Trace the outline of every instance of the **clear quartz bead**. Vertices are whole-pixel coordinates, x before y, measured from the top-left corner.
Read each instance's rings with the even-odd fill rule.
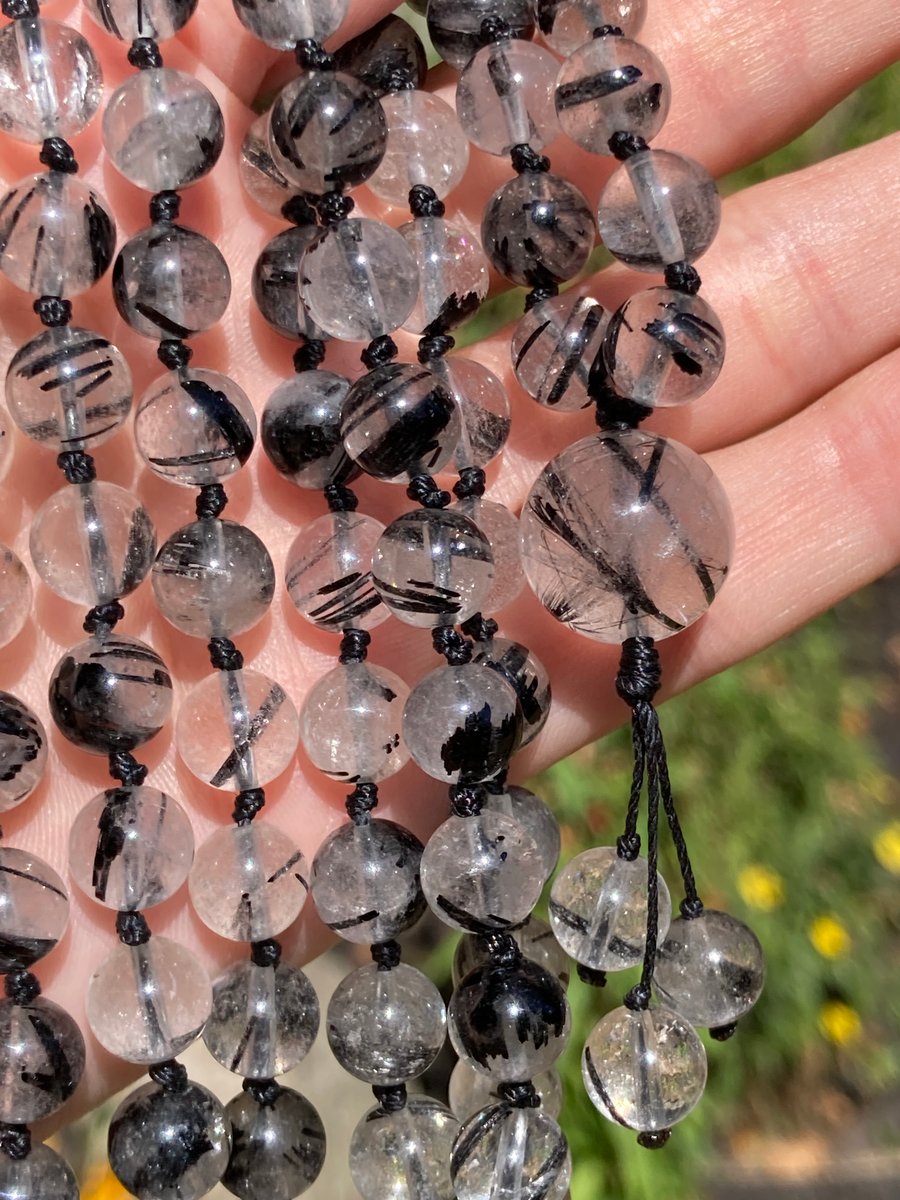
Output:
[[[430,186],[439,198],[444,198],[463,180],[469,160],[468,142],[450,105],[434,94],[417,90],[404,90],[390,93],[380,99],[387,123],[387,143],[382,161],[367,182],[370,190],[386,203],[399,207],[407,206],[410,189],[416,185]]]
[[[300,487],[321,489],[332,483],[345,483],[359,472],[345,451],[341,434],[341,417],[343,402],[349,388],[349,380],[326,370],[307,370],[294,375],[276,387],[266,403],[262,418],[261,437],[264,452],[277,471]]]
[[[56,1004],[41,995],[22,1005],[10,999],[0,1000],[0,1121],[9,1124],[29,1124],[55,1113],[74,1092],[84,1070],[85,1050],[83,1037],[73,1018]]]
[[[494,373],[475,360],[460,356],[442,357],[430,363],[430,369],[452,396],[459,412],[460,420],[460,432],[453,458],[454,467],[459,471],[467,467],[484,467],[501,453],[508,437],[511,424],[510,404],[504,386]]]
[[[255,36],[271,47],[282,50],[292,49],[297,41],[307,39],[323,42],[338,30],[348,9],[349,0],[269,0],[262,5],[253,0],[233,0],[235,12],[243,25]]]
[[[489,1193],[491,1200],[522,1200],[526,1197],[542,1200],[562,1200],[566,1196],[571,1173],[571,1157],[566,1137],[554,1118],[541,1109],[514,1106],[507,1103],[493,1104],[472,1116],[463,1126],[455,1142],[451,1158],[451,1172],[457,1200],[480,1200]]]
[[[397,13],[385,17],[370,26],[367,30],[346,42],[334,52],[335,65],[363,81],[381,98],[401,87],[419,87],[424,84],[428,68],[426,53],[421,40],[414,27]]]
[[[69,868],[71,877],[84,894],[110,908],[120,911],[138,911],[159,904],[174,894],[186,880],[192,862],[194,841],[191,823],[180,803],[161,791],[147,786],[113,787],[97,795],[77,813],[69,834]]]
[[[568,57],[590,40],[595,30],[608,25],[621,29],[624,36],[634,38],[643,26],[647,9],[647,0],[534,0],[538,28],[545,42],[562,57]]]
[[[423,333],[435,322],[444,330],[454,328],[474,314],[487,294],[489,282],[487,260],[477,239],[440,217],[418,217],[398,229],[416,259],[419,279],[418,299],[403,327],[410,332]]]
[[[585,264],[593,247],[595,234],[593,217],[587,201],[581,192],[565,180],[548,172],[525,171],[511,179],[494,192],[485,209],[481,230],[481,242],[490,262],[501,275],[517,285],[535,287],[558,284],[574,277]]]
[[[524,747],[534,739],[544,726],[549,715],[551,703],[551,690],[549,674],[536,655],[525,646],[506,638],[495,637],[486,642],[478,644],[472,661],[494,670],[508,682],[516,693],[522,718],[522,730],[519,747]]]
[[[753,931],[739,919],[720,911],[705,908],[698,917],[675,919],[658,949],[654,974],[654,984],[662,1002],[696,1026],[715,1028],[729,1025],[746,1015],[761,995],[765,977],[765,963],[761,946]]]
[[[298,188],[289,182],[273,158],[268,139],[269,115],[265,113],[257,117],[249,127],[242,143],[238,166],[242,185],[252,200],[266,212],[275,217],[281,217],[284,204],[298,193]]]
[[[0,1200],[79,1200],[79,1190],[75,1175],[62,1157],[45,1144],[33,1145],[26,1159],[14,1159],[4,1154],[0,1159]]]
[[[499,1091],[500,1082],[476,1070],[460,1058],[452,1070],[448,1085],[448,1103],[458,1119],[464,1123],[481,1110],[502,1100]],[[540,1110],[552,1118],[558,1118],[562,1107],[563,1097],[561,1077],[555,1067],[534,1077],[531,1081],[541,1099]]]
[[[11,21],[0,33],[0,130],[21,141],[37,144],[50,137],[68,138],[78,133],[88,124],[99,107],[103,90],[103,79],[100,65],[88,41],[77,31],[54,20],[35,17]]]
[[[391,616],[372,583],[372,564],[374,549],[384,531],[384,525],[363,513],[343,511],[324,514],[300,531],[288,551],[285,580],[290,600],[301,615],[317,627],[336,632],[346,628],[372,629]]]
[[[47,752],[47,735],[39,718],[26,704],[8,692],[0,691],[0,813],[11,810],[25,800],[41,780],[46,766]]]
[[[303,337],[320,339],[325,336],[309,318],[298,298],[298,273],[300,257],[322,232],[320,227],[313,225],[295,226],[283,230],[267,243],[254,264],[251,286],[254,301],[268,324],[277,332],[291,339]]]
[[[519,595],[525,585],[525,575],[522,567],[519,522],[506,506],[486,498],[474,496],[459,501],[453,507],[476,525],[488,541],[494,564],[494,580],[482,605],[483,612],[494,613],[503,609]]]
[[[555,935],[565,951],[576,961],[594,970],[621,970],[638,965],[642,959],[646,943],[648,863],[642,856],[632,861],[619,856],[614,847],[596,847],[583,852],[570,860],[553,882],[549,905],[549,916]],[[671,917],[671,898],[664,879],[658,874],[658,941],[664,939]]]
[[[521,519],[523,563],[528,582],[543,605],[559,620],[582,634],[603,642],[618,643],[634,636],[668,637],[693,623],[706,612],[727,577],[733,548],[733,526],[729,502],[721,484],[703,459],[681,444],[643,430],[608,430],[575,443],[547,465],[534,484],[524,506]]]
[[[500,17],[510,26],[510,38],[525,40],[531,38],[534,28],[532,0],[438,0],[428,6],[428,31],[435,48],[445,62],[457,70],[462,70],[482,45],[481,28],[484,18]]]
[[[511,338],[511,358],[516,377],[523,389],[541,405],[561,412],[573,412],[588,407],[592,402],[588,389],[591,369],[602,349],[609,316],[601,304],[591,297],[574,290],[536,303],[518,322]]]
[[[305,1097],[293,1090],[281,1087],[273,1102],[260,1103],[247,1093],[239,1094],[226,1107],[226,1117],[229,1122],[233,1148],[221,1182],[228,1191],[244,1200],[290,1200],[304,1192],[315,1182],[324,1165],[326,1152],[326,1131],[317,1110]]]
[[[168,40],[186,24],[196,10],[197,0],[142,0],[138,3],[134,0],[84,0],[85,9],[94,20],[111,35],[122,41],[131,41],[138,38],[152,38],[158,42]]]
[[[514,145],[527,144],[537,151],[550,144],[559,131],[553,102],[558,66],[556,58],[543,47],[518,39],[504,39],[484,46],[474,54],[460,75],[456,93],[456,106],[460,124],[470,140],[481,149],[495,155],[506,155]]]
[[[532,914],[525,922],[509,932],[525,957],[558,978],[564,990],[568,987],[570,976],[570,960],[555,938],[549,923]],[[473,970],[487,965],[490,961],[490,953],[483,940],[474,935],[463,934],[458,943],[452,965],[452,976],[454,987]],[[485,808],[493,812],[490,798]]]
[[[32,597],[33,591],[29,575],[24,565],[14,551],[0,543],[0,647],[7,645],[16,637],[28,620],[31,612]],[[0,800],[0,811],[2,811],[2,800]]]
[[[88,1023],[95,1037],[106,1050],[127,1062],[146,1064],[162,1062],[180,1053],[199,1037],[211,1010],[211,985],[208,977],[193,951],[165,937],[154,935],[144,944],[133,946],[118,944],[94,971],[88,985],[86,1011]]]
[[[489,794],[482,811],[502,813],[518,822],[530,835],[537,845],[541,862],[541,871],[545,880],[550,878],[557,865],[561,843],[559,823],[548,805],[539,797],[528,789],[517,785],[508,785],[501,794]]]
[[[660,1005],[641,1011],[633,1011],[623,1005],[602,1018],[588,1037],[582,1056],[582,1075],[589,1098],[601,1114],[617,1124],[643,1132],[663,1131],[688,1115],[700,1099],[706,1082],[707,1070],[706,1054],[702,1042],[688,1021],[669,1008]]]
[[[451,1200],[455,1200],[449,1165],[451,1150],[460,1125],[448,1107],[426,1096],[410,1095],[402,1110],[391,1112],[377,1106],[369,1110],[356,1126],[350,1141],[349,1164],[352,1181],[364,1200]]]
[[[65,885],[53,868],[30,852],[0,844],[0,973],[27,969],[50,952],[62,937],[68,922],[69,904]]]

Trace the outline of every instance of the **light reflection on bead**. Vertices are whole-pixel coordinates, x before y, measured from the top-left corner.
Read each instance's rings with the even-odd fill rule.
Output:
[[[425,1096],[410,1095],[404,1108],[396,1112],[389,1112],[377,1106],[369,1110],[356,1126],[350,1141],[350,1175],[363,1200],[418,1200],[425,1196],[430,1200],[455,1200],[449,1166],[451,1150],[460,1124],[446,1106]]]
[[[510,935],[519,947],[525,957],[558,978],[564,990],[568,987],[570,977],[571,961],[554,936],[551,927],[547,922],[532,914],[524,923],[509,931]],[[452,979],[454,986],[458,986],[461,980],[472,971],[490,963],[490,954],[483,941],[474,935],[464,934],[460,939],[455,952],[452,965]],[[492,802],[503,797],[490,797],[484,808],[490,811],[499,811],[509,815],[503,808],[495,809]]]
[[[6,812],[24,801],[39,783],[45,770],[47,754],[47,736],[41,721],[26,704],[10,693],[0,691],[0,812]]]
[[[494,670],[508,682],[516,693],[522,717],[522,730],[519,748],[526,746],[538,735],[549,717],[551,702],[551,690],[549,674],[536,655],[525,646],[506,638],[496,637],[478,644],[472,661]]]
[[[37,144],[50,137],[68,138],[78,133],[90,122],[102,99],[103,79],[100,65],[89,43],[79,32],[57,21],[36,17],[14,20],[0,32],[0,130],[21,141]]]
[[[383,603],[372,581],[372,561],[374,549],[385,528],[373,518],[361,513],[342,511],[321,516],[300,531],[288,551],[285,576],[286,587],[291,601],[302,616],[316,626],[336,632],[346,628],[371,629],[389,618],[390,612]]]
[[[527,1197],[543,1200],[564,1200],[571,1175],[571,1158],[566,1138],[555,1119],[542,1110],[497,1102],[472,1116],[463,1126],[454,1144],[451,1160],[451,1172],[457,1200],[481,1200],[488,1193],[493,1200],[522,1200]]]
[[[635,38],[646,18],[647,0],[534,0],[538,29],[545,42],[565,58],[592,39],[593,31],[609,24],[621,29],[624,36]]]
[[[544,48],[522,40],[504,39],[479,49],[463,69],[457,85],[456,104],[460,124],[470,140],[482,150],[495,155],[506,155],[514,145],[527,144],[537,151],[550,144],[558,132],[554,101],[555,83],[559,67],[556,58]]]
[[[453,507],[476,525],[488,541],[494,564],[494,580],[488,593],[481,606],[485,613],[493,614],[500,611],[518,597],[525,585],[525,577],[521,557],[521,543],[518,519],[504,505],[483,497],[474,496],[459,501]]]
[[[321,489],[332,483],[345,483],[360,472],[345,451],[341,434],[341,411],[349,386],[348,379],[325,370],[308,370],[294,375],[278,386],[268,399],[262,416],[261,436],[264,452],[279,473],[300,487]]]
[[[10,999],[0,1000],[0,1121],[10,1124],[29,1124],[56,1112],[73,1093],[82,1075],[85,1059],[84,1039],[76,1023],[63,1009],[42,995],[27,1002],[18,1003]]]
[[[62,1157],[45,1144],[33,1145],[26,1159],[12,1159],[5,1154],[0,1157],[0,1200],[79,1200],[79,1191],[76,1177]]]
[[[68,921],[69,903],[64,883],[49,864],[27,851],[4,845],[0,849],[0,973],[27,969],[50,952],[62,937]]]
[[[669,928],[667,937],[659,947],[654,974],[654,983],[662,1001],[696,1026],[715,1028],[732,1024],[748,1013],[761,995],[765,977],[765,963],[761,946],[753,931],[737,918],[716,910],[705,909],[697,918],[677,918]]]
[[[431,93],[415,90],[392,92],[381,98],[388,131],[385,153],[380,165],[368,181],[368,188],[381,199],[395,206],[407,206],[410,189],[417,184],[431,187],[439,198],[445,198],[464,178],[469,159],[469,146],[452,108],[441,98]]]
[[[477,1071],[461,1058],[453,1068],[448,1085],[448,1103],[459,1120],[465,1122],[480,1110],[501,1100],[499,1092],[500,1082]],[[555,1119],[559,1117],[563,1102],[562,1081],[555,1067],[534,1077],[531,1081],[541,1099],[540,1110]]]
[[[540,301],[524,314],[516,326],[511,339],[511,358],[518,382],[539,404],[558,411],[577,411],[591,405],[588,386],[591,369],[601,351],[609,317],[603,307],[594,298],[571,291],[561,295]]]
[[[226,1107],[233,1148],[221,1182],[228,1191],[244,1200],[290,1200],[308,1189],[319,1175],[325,1162],[326,1148],[325,1128],[316,1109],[305,1097],[288,1088],[281,1088],[273,1102],[260,1103],[247,1093],[238,1094]]]

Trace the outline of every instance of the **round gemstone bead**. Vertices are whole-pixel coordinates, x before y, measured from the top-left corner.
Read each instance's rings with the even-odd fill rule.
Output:
[[[601,240],[613,256],[635,269],[650,272],[661,272],[667,264],[683,261],[693,262],[704,254],[713,241],[719,226],[721,205],[715,181],[699,163],[682,155],[663,150],[647,150],[634,155],[620,165],[607,182],[600,197],[598,208],[598,224]]]
[[[494,613],[503,609],[519,595],[525,585],[525,577],[522,565],[519,522],[506,506],[484,498],[475,496],[460,501],[452,507],[475,524],[488,541],[494,565],[494,580],[482,605],[483,612]]]
[[[460,124],[470,140],[481,149],[496,155],[506,155],[514,145],[527,144],[537,151],[551,143],[559,131],[553,102],[558,66],[556,58],[545,48],[522,40],[502,40],[484,46],[474,54],[460,75],[456,93],[456,105]]]
[[[428,18],[428,31],[435,48],[445,62],[457,70],[462,70],[482,45],[481,28],[484,19],[490,17],[501,18],[509,25],[511,38],[525,40],[530,38],[534,30],[534,19],[531,0],[442,0],[429,5]]]
[[[517,696],[522,719],[522,731],[519,746],[523,747],[531,742],[544,726],[549,715],[551,702],[551,690],[549,674],[533,652],[523,645],[505,638],[495,637],[489,641],[479,644],[472,661],[490,668],[500,675],[511,685]]]
[[[228,1191],[244,1200],[290,1200],[308,1189],[318,1177],[325,1162],[326,1146],[325,1128],[316,1109],[304,1096],[288,1088],[280,1088],[274,1101],[261,1103],[247,1093],[239,1094],[226,1106],[225,1113],[229,1123],[233,1148],[221,1182]]]
[[[761,946],[753,931],[740,920],[721,911],[706,909],[699,916],[690,919],[678,918],[670,925],[667,936],[658,949],[654,974],[654,984],[663,1003],[675,1010],[693,1025],[712,1028],[730,1025],[746,1014],[760,997],[765,979],[765,963]]]
[[[588,202],[579,190],[563,179],[548,172],[526,171],[503,184],[491,197],[486,207],[481,230],[482,244],[494,268],[507,279],[520,286],[541,287],[558,284],[574,277],[584,265],[594,244],[594,223]]]
[[[68,298],[81,294],[93,286],[109,268],[115,248],[115,225],[100,196],[74,175],[51,171],[27,177],[10,190],[0,202],[0,270],[16,286],[30,293]]]
[[[632,636],[668,637],[694,622],[707,611],[729,570],[733,544],[733,527],[729,503],[721,484],[703,459],[679,443],[637,429],[609,430],[576,442],[543,469],[525,503],[521,517],[523,564],[530,586],[551,614],[580,633],[603,642],[619,643]]]
[[[68,138],[82,130],[95,114],[102,98],[103,82],[100,65],[88,41],[77,31],[57,21],[36,17],[11,21],[0,34],[0,129],[21,141],[37,144],[50,137]]]
[[[141,0],[140,5],[131,0],[84,0],[85,9],[94,20],[112,35],[122,41],[131,41],[138,38],[152,38],[158,42],[169,39],[188,22],[197,7],[197,0]]]
[[[134,591],[150,571],[156,551],[156,535],[149,514],[132,492],[106,481],[99,481],[65,486],[48,498],[34,516],[29,537],[29,548],[34,567],[41,579],[54,593],[76,603],[87,605],[106,604]]]
[[[398,676],[382,667],[363,662],[339,664],[316,683],[308,694],[302,710],[302,740],[305,752],[316,767],[331,778],[348,784],[363,780],[377,782],[394,775],[409,759],[409,753],[400,735],[403,707],[409,695],[409,688]]]
[[[203,519],[174,532],[160,549],[151,576],[155,597],[162,613],[176,628],[195,637],[232,636],[247,631],[264,616],[273,598],[275,584],[274,567],[266,547],[250,529],[227,520]]]
[[[549,907],[550,919],[555,935],[566,952],[576,961],[595,970],[622,970],[641,963],[646,943],[648,863],[642,856],[632,861],[620,857],[614,847],[596,847],[583,852],[571,860],[552,883]],[[671,899],[664,879],[658,874],[658,941],[663,941],[671,918]]]
[[[424,1195],[431,1200],[454,1200],[455,1195],[450,1177],[450,1154],[460,1124],[449,1109],[438,1101],[422,1095],[410,1095],[402,1110],[391,1112],[379,1107],[371,1108],[358,1123],[351,1138],[349,1164],[352,1181],[364,1200],[417,1200]],[[409,1168],[415,1163],[415,1172]]]
[[[0,1159],[0,1200],[79,1200],[79,1191],[76,1177],[63,1158],[45,1144],[33,1145],[26,1159],[13,1159],[4,1154]]]
[[[0,876],[4,882],[0,894],[0,974],[29,968],[53,949],[64,933],[68,920],[69,904],[66,889],[58,874],[46,863],[29,852],[9,846],[0,846]]]
[[[113,787],[95,796],[76,816],[69,834],[69,868],[72,879],[85,894],[110,908],[121,911],[138,911],[160,903],[174,894],[186,879],[192,862],[194,841],[191,823],[180,804],[162,791],[146,786]]]
[[[300,258],[308,247],[322,232],[316,225],[291,226],[278,234],[264,247],[254,266],[251,283],[253,299],[267,323],[277,332],[288,338],[323,338],[323,334],[309,318],[304,306],[298,301],[298,271]]]
[[[207,974],[198,961],[195,952],[167,938],[153,935],[147,943],[135,946],[120,944],[113,949],[94,972],[88,984],[86,1015],[94,1037],[111,1053],[125,1061],[144,1064],[162,1062],[180,1053],[199,1037],[211,1010],[211,986]]]
[[[345,451],[341,434],[341,415],[343,402],[349,388],[349,380],[326,370],[310,370],[296,374],[279,385],[269,397],[262,416],[261,435],[264,451],[277,471],[300,487],[321,489],[332,483],[344,483],[359,473]]]
[[[582,1058],[582,1076],[590,1099],[601,1114],[619,1125],[645,1132],[665,1130],[689,1114],[701,1097],[707,1077],[706,1055],[702,1042],[687,1020],[669,1008],[660,1005],[641,1011],[633,1011],[623,1006],[606,1015],[594,1028],[585,1045]]]
[[[489,284],[487,260],[477,239],[442,218],[434,217],[418,217],[398,229],[415,257],[419,276],[419,297],[403,327],[411,332],[423,333],[434,323],[444,330],[454,328],[476,312],[487,293]]]
[[[299,189],[289,182],[275,162],[269,147],[268,133],[269,115],[265,112],[251,124],[243,140],[238,165],[241,182],[251,199],[270,215],[281,217],[284,204],[297,194]]]
[[[499,1092],[500,1082],[479,1072],[462,1060],[458,1060],[450,1076],[448,1087],[448,1103],[459,1120],[465,1122],[481,1110],[502,1100]],[[552,1068],[530,1080],[541,1099],[540,1110],[552,1118],[558,1118],[562,1107],[563,1098],[561,1078],[557,1070]]]
[[[10,643],[22,629],[30,616],[32,597],[32,585],[26,568],[14,551],[0,543],[0,647]],[[0,800],[0,811],[2,811],[2,800]]]
[[[290,599],[302,616],[319,627],[334,632],[347,628],[372,629],[391,615],[372,583],[372,565],[374,549],[384,531],[384,525],[367,515],[350,511],[342,511],[322,515],[300,531],[288,551],[285,580]]]
[[[235,11],[241,22],[254,36],[273,48],[283,50],[292,49],[297,41],[307,39],[323,42],[336,32],[343,20],[348,8],[348,0],[269,0],[261,6],[254,0],[233,0]]]
[[[502,813],[518,822],[534,840],[538,848],[543,878],[548,879],[555,869],[558,861],[561,842],[559,825],[552,811],[542,799],[526,788],[509,784],[501,794],[490,794],[485,803],[483,811]]]
[[[525,957],[558,978],[564,989],[568,987],[570,975],[570,960],[557,941],[549,924],[532,914],[524,923],[508,932]],[[452,979],[455,986],[472,971],[490,963],[490,953],[483,940],[474,935],[465,934],[458,942],[452,965]],[[497,811],[490,808],[490,799],[485,807],[490,811]]]
[[[468,142],[451,107],[437,95],[419,90],[404,90],[390,93],[380,99],[387,123],[387,143],[382,161],[368,181],[369,189],[387,203],[400,207],[407,206],[410,189],[417,184],[431,187],[440,199],[446,196],[463,180],[469,160]]]
[[[561,56],[567,57],[591,40],[595,30],[607,25],[621,29],[624,36],[633,38],[640,31],[646,16],[647,0],[534,0],[538,28],[544,40]]]
[[[510,405],[505,389],[496,375],[477,361],[459,356],[440,358],[431,363],[432,372],[453,396],[460,416],[460,433],[453,458],[454,467],[459,471],[467,467],[484,467],[500,454],[507,440],[511,424]]]
[[[588,407],[592,402],[588,389],[591,368],[601,352],[609,317],[603,306],[591,297],[571,292],[540,301],[524,314],[516,326],[511,339],[511,358],[516,377],[522,388],[540,404],[558,411],[571,412]]]
[[[41,721],[26,704],[8,692],[0,691],[0,812],[9,811],[27,798],[38,784],[45,770],[47,753],[47,736]]]
[[[364,32],[344,43],[334,54],[335,64],[339,70],[344,70],[366,83],[380,98],[405,87],[416,88],[424,85],[428,67],[425,49],[415,29],[399,14],[391,14],[374,23]]]
[[[479,1111],[464,1124],[455,1142],[451,1158],[451,1172],[457,1200],[479,1200],[487,1194],[498,1200],[518,1200],[525,1196],[540,1197],[544,1200],[562,1200],[566,1196],[571,1173],[571,1158],[566,1138],[555,1119],[540,1109],[517,1107],[507,1103],[498,1103]]]
[[[84,1041],[76,1022],[61,1008],[41,995],[27,1003],[20,1004],[8,999],[0,1000],[0,1121],[10,1124],[29,1124],[57,1111],[73,1093],[82,1075],[85,1059]]]

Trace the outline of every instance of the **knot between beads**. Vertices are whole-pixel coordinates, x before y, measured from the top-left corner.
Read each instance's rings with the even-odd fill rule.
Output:
[[[195,507],[196,515],[198,520],[217,519],[225,508],[227,504],[227,495],[223,486],[219,483],[205,484],[200,490],[198,494]]]
[[[70,300],[55,296],[44,295],[37,298],[33,304],[33,310],[45,326],[50,327],[66,326],[71,320],[72,314],[72,305]]]
[[[231,639],[224,637],[212,637],[207,645],[211,664],[214,669],[233,672],[243,669],[243,656]]]
[[[449,795],[451,811],[456,816],[466,818],[479,815],[484,807],[488,797],[487,789],[481,784],[456,784],[449,787]]]
[[[143,785],[148,773],[148,768],[133,757],[129,751],[114,751],[109,754],[108,767],[111,776],[126,787],[136,787]]]
[[[40,984],[36,976],[24,969],[14,969],[6,974],[5,981],[5,995],[16,1004],[23,1005],[31,1003],[41,992]]]
[[[658,652],[651,637],[632,637],[623,642],[618,672],[616,679],[616,690],[621,699],[633,709],[640,702],[652,702],[659,689],[661,681],[661,667]]]
[[[511,165],[518,175],[528,172],[546,173],[550,170],[550,162],[549,158],[539,153],[526,143],[520,143],[513,146],[510,151]]]
[[[401,948],[398,942],[392,939],[384,942],[371,944],[370,954],[379,971],[388,971],[398,966],[401,961]]]
[[[358,506],[358,498],[350,488],[338,483],[330,483],[324,489],[324,496],[331,512],[355,511]]]
[[[82,627],[88,634],[95,635],[101,632],[109,632],[125,617],[125,611],[122,605],[116,600],[108,603],[92,607],[85,616]]]
[[[251,951],[250,955],[252,963],[258,967],[271,968],[276,968],[280,964],[282,950],[281,945],[276,939],[271,938],[251,943]]]
[[[163,60],[158,46],[154,38],[141,37],[133,40],[127,54],[127,59],[130,65],[139,70],[157,69],[163,66]]]
[[[364,366],[370,371],[389,363],[398,355],[398,349],[391,336],[386,334],[373,339],[361,353],[360,358]]]
[[[612,155],[622,162],[630,158],[649,149],[647,141],[642,136],[622,131],[617,131],[608,139],[608,146]]]
[[[400,1111],[407,1106],[407,1093],[405,1085],[401,1083],[397,1085],[373,1085],[372,1091],[382,1111],[387,1114]]]
[[[294,49],[295,58],[298,65],[304,70],[335,71],[335,63],[334,56],[327,52],[319,42],[312,38],[305,38],[296,42]]]
[[[116,918],[116,929],[117,935],[122,943],[133,947],[146,944],[151,939],[151,932],[145,917],[139,912],[119,911]]]
[[[666,286],[671,289],[691,295],[695,295],[701,287],[701,277],[695,268],[684,260],[666,265],[664,275]]]
[[[186,1091],[188,1086],[188,1074],[186,1068],[180,1063],[175,1060],[169,1060],[164,1062],[152,1065],[147,1069],[151,1079],[160,1086],[163,1090],[177,1093]]]
[[[274,1079],[251,1079],[247,1078],[242,1085],[243,1091],[252,1097],[260,1107],[269,1108],[274,1107],[284,1090]]]
[[[339,661],[342,664],[357,663],[362,662],[366,659],[368,646],[371,642],[371,635],[366,631],[358,629],[348,629],[344,631],[340,646]]]
[[[179,370],[188,366],[193,353],[192,349],[183,341],[176,339],[167,339],[160,342],[157,348],[157,356],[159,360],[168,370]]]
[[[249,825],[265,804],[265,794],[263,788],[252,788],[243,790],[237,794],[231,819],[238,825]]]
[[[63,473],[67,481],[71,484],[83,484],[93,482],[96,478],[96,472],[93,458],[83,451],[61,451],[57,457],[57,466]]]
[[[407,488],[407,497],[427,508],[438,509],[446,507],[451,501],[450,493],[439,488],[431,476],[424,474],[412,477]]]
[[[438,626],[432,632],[432,641],[434,650],[446,658],[449,665],[463,665],[471,661],[473,653],[473,648],[471,643],[453,628],[449,626]]]
[[[20,1161],[28,1157],[32,1146],[30,1130],[24,1125],[8,1124],[0,1121],[0,1151],[9,1158]]]
[[[458,499],[464,499],[483,496],[486,489],[486,475],[483,469],[479,467],[464,467],[460,469],[459,478],[452,488]]]
[[[77,172],[78,166],[72,147],[61,137],[54,136],[44,139],[38,160],[51,171],[67,174],[73,174]]]
[[[173,190],[164,190],[152,195],[149,204],[149,215],[152,223],[170,223],[176,221],[180,213],[181,199],[178,193]]]
[[[498,1087],[498,1095],[505,1101],[514,1107],[521,1108],[538,1108],[541,1104],[541,1097],[530,1080],[521,1082],[503,1082]]]
[[[307,339],[304,344],[296,349],[293,355],[293,364],[295,372],[300,373],[318,368],[324,360],[326,351],[324,341],[317,339]]]
[[[497,634],[499,627],[497,622],[491,618],[486,618],[480,612],[475,614],[461,625],[460,628],[464,634],[478,642],[486,642],[492,640]]]
[[[445,214],[445,205],[431,186],[421,184],[414,184],[409,192],[408,201],[411,214],[414,218],[425,217],[442,218]]]
[[[348,816],[353,823],[359,826],[368,824],[370,811],[378,804],[378,788],[374,782],[362,781],[357,783],[353,791],[346,797],[345,806]]]

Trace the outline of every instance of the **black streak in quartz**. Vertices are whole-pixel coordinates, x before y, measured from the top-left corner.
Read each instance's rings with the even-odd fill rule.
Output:
[[[565,994],[557,978],[534,962],[523,958],[514,966],[496,966],[490,963],[471,972],[460,983],[454,999],[455,1019],[459,1035],[469,1055],[483,1067],[488,1067],[492,1059],[509,1059],[508,1035],[512,1029],[520,1044],[529,1044],[538,1049],[547,1045],[551,1037],[561,1037],[566,1024],[567,1006]]]

